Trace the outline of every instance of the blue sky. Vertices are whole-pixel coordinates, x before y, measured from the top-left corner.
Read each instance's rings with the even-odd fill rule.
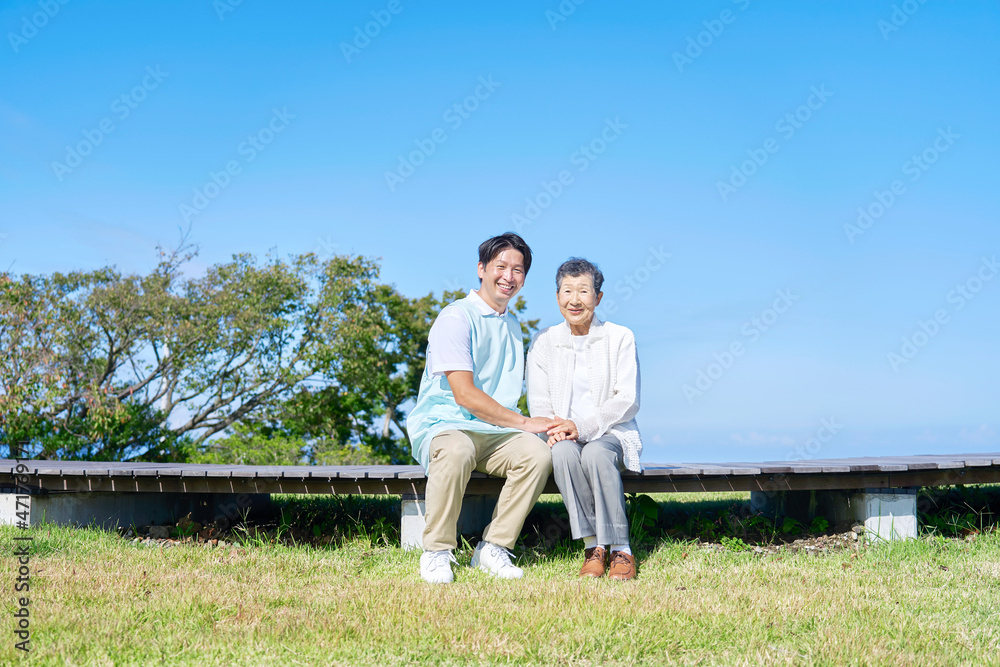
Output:
[[[147,271],[156,263],[155,245],[174,243],[188,222],[201,252],[195,268],[226,260],[234,253],[352,253],[381,258],[383,278],[410,296],[475,285],[476,245],[486,237],[512,228],[521,232],[536,253],[523,295],[544,326],[559,321],[552,276],[567,256],[586,256],[606,274],[604,315],[636,332],[643,375],[642,429],[646,462],[751,460],[1000,450],[1000,357],[996,352],[1000,289],[997,167],[1000,96],[1000,5],[994,2],[731,2],[439,2],[269,3],[231,0],[148,3],[4,2],[0,20],[0,265],[19,275],[114,265],[125,271]]]

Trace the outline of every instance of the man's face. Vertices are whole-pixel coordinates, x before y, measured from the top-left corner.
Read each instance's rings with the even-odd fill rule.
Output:
[[[525,277],[525,272],[522,253],[512,248],[504,249],[486,265],[478,263],[478,275],[481,280],[481,285],[478,293],[483,300],[495,310],[501,312],[506,309],[509,301],[516,295],[523,285]]]

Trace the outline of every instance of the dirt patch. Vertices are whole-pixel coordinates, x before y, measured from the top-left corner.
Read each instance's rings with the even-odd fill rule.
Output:
[[[765,544],[747,544],[741,540],[724,538],[718,542],[699,542],[699,548],[716,551],[733,551],[769,555],[802,552],[817,556],[839,551],[857,551],[867,542],[864,525],[858,524],[847,532],[803,536],[790,540],[778,541]]]

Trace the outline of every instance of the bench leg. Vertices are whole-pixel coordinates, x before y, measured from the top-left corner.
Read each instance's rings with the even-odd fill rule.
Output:
[[[94,525],[106,529],[118,527],[171,524],[190,513],[193,520],[206,524],[214,521],[225,529],[242,521],[242,517],[266,510],[271,501],[268,494],[207,493],[154,493],[68,492],[39,494],[30,496],[30,525],[34,526],[44,522],[60,525],[89,526]],[[0,496],[0,524],[14,524],[14,511],[16,494],[3,492]]]
[[[917,538],[918,532],[917,509],[916,505],[917,489],[905,488],[881,488],[859,490],[751,492],[751,509],[772,516],[789,516],[807,525],[815,516],[824,516],[833,524],[845,522],[854,522],[863,524],[869,537],[875,540],[895,540]]]
[[[917,503],[917,489],[867,489],[863,491],[850,494],[848,503],[855,519],[863,523],[870,538],[889,541],[907,539],[916,539],[918,534]]]
[[[401,505],[401,524],[400,531],[401,545],[404,550],[422,549],[422,535],[426,525],[424,495],[403,494]]]
[[[400,535],[402,549],[422,549],[422,536],[426,525],[424,495],[404,494],[402,498]],[[457,526],[457,533],[464,535],[480,535],[491,520],[497,500],[497,496],[476,494],[464,496]]]
[[[26,494],[20,494],[13,492],[0,492],[0,525],[17,525],[22,521],[18,517],[19,512],[22,519],[26,516],[28,517],[28,525],[30,525],[31,513],[31,496]]]

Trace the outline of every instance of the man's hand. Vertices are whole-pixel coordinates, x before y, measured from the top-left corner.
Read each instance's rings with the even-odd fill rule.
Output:
[[[550,447],[557,442],[568,439],[575,440],[578,438],[579,434],[577,427],[572,420],[556,418],[550,428],[546,432],[549,436],[548,443]]]
[[[547,418],[535,417],[533,418],[525,418],[525,423],[523,426],[519,426],[520,429],[530,433],[535,433],[537,434],[550,432],[558,422],[559,420]]]

